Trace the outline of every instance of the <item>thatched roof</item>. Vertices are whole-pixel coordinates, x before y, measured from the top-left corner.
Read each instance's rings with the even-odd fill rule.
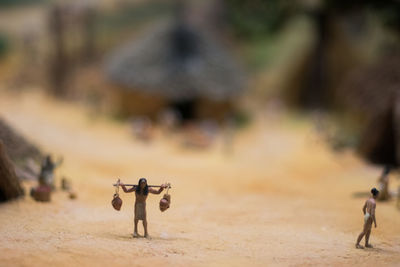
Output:
[[[398,136],[396,136],[396,128],[394,114],[393,110],[387,110],[387,112],[370,120],[361,137],[359,149],[359,153],[370,162],[375,164],[384,165],[399,166],[400,150]]]
[[[244,87],[244,75],[238,64],[226,50],[205,32],[185,24],[179,24],[170,22],[161,24],[148,31],[145,36],[136,40],[117,50],[110,56],[106,63],[106,71],[111,81],[129,90],[141,90],[150,94],[157,94],[171,100],[181,100],[199,98],[204,98],[217,101],[224,100],[237,96]]]
[[[15,173],[14,164],[10,160],[7,155],[5,147],[2,141],[0,139],[0,202],[7,201],[21,196],[24,192]]]
[[[341,93],[347,96],[347,103],[355,110],[366,117],[366,126],[364,131],[361,136],[359,151],[362,156],[371,162],[377,164],[400,166],[400,114],[397,113],[400,109],[400,53],[393,53],[383,58],[377,63],[353,76],[342,88]]]
[[[395,52],[389,54],[368,68],[360,71],[349,78],[342,88],[339,93],[347,97],[347,103],[367,115],[368,117],[385,116],[388,110],[392,109],[396,95],[400,93],[400,52]]]
[[[36,146],[32,144],[19,134],[3,120],[0,117],[0,140],[4,143],[6,151],[9,156],[13,162],[17,164],[30,158],[34,160],[39,161],[42,159],[42,155],[40,151]]]

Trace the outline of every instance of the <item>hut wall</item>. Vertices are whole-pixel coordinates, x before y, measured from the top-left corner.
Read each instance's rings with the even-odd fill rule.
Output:
[[[116,88],[115,91],[114,103],[116,110],[118,114],[125,117],[134,116],[148,116],[149,118],[156,119],[158,114],[164,109],[167,104],[166,100],[159,96],[152,95],[143,93],[136,91],[130,90],[126,90],[122,88]]]
[[[197,115],[200,119],[205,118],[213,118],[221,121],[225,119],[228,114],[232,112],[233,108],[233,104],[232,102],[228,100],[220,101],[213,101],[202,99],[203,100],[199,100],[198,104],[196,107],[196,111]]]
[[[159,114],[165,109],[171,106],[172,102],[169,101],[161,96],[144,93],[138,90],[125,89],[121,87],[115,87],[113,91],[113,101],[117,114],[124,117],[135,116],[146,116],[152,119],[157,119]],[[205,99],[197,99],[195,105],[195,118],[203,119],[210,118],[222,121],[225,119],[228,114],[232,112],[233,108],[233,104],[231,100],[213,101]]]

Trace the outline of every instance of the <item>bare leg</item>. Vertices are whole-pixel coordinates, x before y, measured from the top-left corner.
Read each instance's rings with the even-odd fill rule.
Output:
[[[147,219],[143,220],[144,233],[144,237],[149,238],[147,227],[147,220],[145,220]]]
[[[133,237],[138,237],[139,236],[138,233],[138,221],[140,220],[136,219],[134,221],[134,230]]]
[[[361,232],[357,239],[356,248],[362,248],[360,249],[365,248],[363,247],[359,244],[363,237],[364,237],[365,233],[364,231],[362,232]]]
[[[366,232],[365,239],[365,247],[372,248],[372,245],[369,244],[369,239],[371,231],[371,229],[370,229]]]

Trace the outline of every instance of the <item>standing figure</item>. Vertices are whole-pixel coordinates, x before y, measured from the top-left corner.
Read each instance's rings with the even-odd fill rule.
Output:
[[[363,207],[364,219],[364,225],[363,230],[357,238],[356,247],[357,248],[363,249],[364,247],[359,244],[363,237],[365,236],[365,247],[370,248],[373,246],[369,244],[369,239],[371,231],[372,225],[373,222],[375,226],[375,228],[377,227],[375,215],[376,203],[376,199],[378,198],[379,192],[376,188],[372,188],[371,191],[372,196],[367,200],[366,201]]]
[[[387,165],[388,166],[385,166],[382,174],[378,180],[378,187],[380,191],[380,193],[378,199],[380,201],[382,201],[389,200],[391,196],[390,197],[389,186],[389,174],[391,170],[391,167]]]
[[[398,187],[397,198],[397,208],[400,209],[400,186]]]
[[[47,155],[41,166],[41,169],[39,177],[39,185],[42,185],[49,186],[53,189],[55,188],[54,185],[54,170],[59,166],[62,164],[63,160],[61,157],[58,162],[54,163],[50,155]]]
[[[128,189],[126,187],[122,182],[119,183],[125,193],[135,192],[135,208],[134,215],[135,213],[134,220],[134,230],[133,237],[139,237],[138,230],[137,225],[138,227],[138,221],[142,219],[144,230],[144,237],[149,238],[147,227],[146,208],[146,202],[148,193],[156,194],[160,194],[166,187],[167,189],[167,184],[162,184],[159,190],[155,190],[148,186],[146,178],[140,178],[137,185],[132,186],[132,188]]]

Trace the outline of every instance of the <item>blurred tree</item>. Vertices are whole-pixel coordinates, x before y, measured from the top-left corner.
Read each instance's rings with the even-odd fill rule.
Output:
[[[350,1],[342,0],[325,0],[325,3],[328,9],[348,12],[363,9],[369,10],[379,16],[384,25],[394,30],[398,33],[400,33],[400,1],[396,0],[354,0]]]
[[[315,43],[310,58],[305,66],[304,81],[294,104],[307,109],[319,109],[330,110],[337,107],[339,103],[335,97],[335,91],[337,87],[356,66],[356,58],[350,53],[344,49],[343,44],[348,43],[348,49],[352,49],[349,41],[350,35],[343,34],[343,29],[352,30],[352,35],[358,35],[365,25],[365,17],[367,13],[373,14],[386,26],[394,31],[397,36],[400,32],[400,2],[393,0],[384,0],[380,1],[366,0],[357,0],[353,1],[339,0],[322,0],[319,5],[313,6],[304,5],[304,10],[308,15],[315,27]],[[396,42],[394,51],[398,48],[398,42]],[[338,21],[342,26],[338,27]],[[346,56],[348,60],[343,60]]]
[[[49,69],[50,87],[51,92],[53,95],[61,97],[66,95],[66,84],[69,72],[69,60],[67,56],[66,50],[65,35],[65,20],[66,8],[64,5],[58,4],[59,5],[54,5],[50,11],[49,18],[50,36],[54,51],[53,51]]]
[[[9,48],[9,44],[6,36],[0,33],[0,59],[8,52]]]
[[[96,11],[93,7],[89,6],[84,9],[83,13],[82,30],[82,35],[84,39],[82,53],[82,59],[86,61],[90,61],[94,59],[96,55],[96,47],[95,43],[96,35]]]
[[[44,0],[0,0],[0,6],[12,6],[24,4],[29,4],[42,2]]]
[[[263,0],[254,0],[250,1],[246,0],[225,0],[226,12],[227,20],[234,33],[240,37],[249,38],[255,38],[260,37],[278,30],[294,12],[297,7],[296,1],[278,0],[271,0],[267,1]]]

